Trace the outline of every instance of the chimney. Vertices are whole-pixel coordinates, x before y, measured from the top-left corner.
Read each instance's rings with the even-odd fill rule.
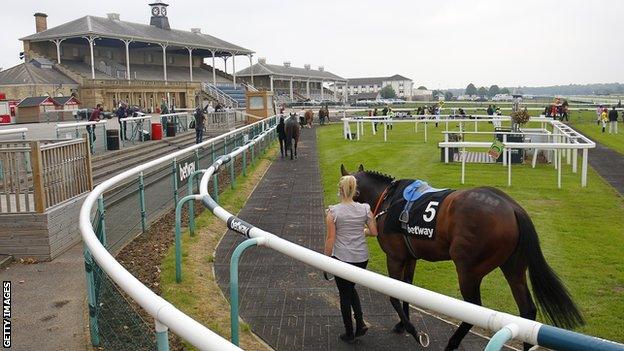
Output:
[[[307,70],[310,70],[311,69],[311,65],[309,64],[304,64],[304,68]]]
[[[324,70],[324,66],[319,66],[318,69],[318,71],[323,72]]]
[[[259,57],[258,59],[258,63],[262,64],[266,64],[266,58],[264,57]]]
[[[150,25],[162,29],[167,30],[171,30],[167,15],[167,10],[168,4],[161,2],[157,2],[149,4],[151,11],[152,16],[150,20]]]
[[[291,67],[291,62],[289,61],[284,61],[283,65],[288,68]]]
[[[37,33],[47,30],[47,14],[43,13],[35,13],[34,16],[35,16],[36,32]]]
[[[191,28],[191,32],[195,34],[201,34],[201,29],[199,28]]]
[[[109,13],[108,12],[107,17],[109,20],[114,20],[118,21],[120,20],[120,16],[119,13]]]

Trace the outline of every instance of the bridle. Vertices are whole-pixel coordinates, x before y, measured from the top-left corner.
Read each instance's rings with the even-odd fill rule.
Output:
[[[389,189],[394,185],[396,181],[392,181],[384,190],[380,195],[376,202],[376,204],[373,213],[372,211],[373,217],[373,218],[377,218],[385,213],[385,211],[378,212],[378,209],[379,211],[381,205],[385,199],[387,195]]]

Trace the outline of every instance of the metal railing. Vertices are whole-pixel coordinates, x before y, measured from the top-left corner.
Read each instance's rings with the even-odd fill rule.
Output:
[[[26,133],[28,132],[28,128],[22,127],[22,128],[2,129],[0,129],[0,137],[4,137],[17,135],[20,136],[21,141],[26,139]]]
[[[209,83],[202,83],[203,90],[209,95],[214,98],[219,102],[227,106],[230,106],[234,108],[238,108],[238,102],[230,96],[226,94],[213,84]]]
[[[96,131],[97,133],[96,127],[101,124],[102,128],[102,138],[100,138],[105,149],[106,135],[106,130],[107,120],[101,120],[99,121],[91,121],[71,123],[56,124],[55,128],[56,134],[57,139],[64,139],[61,133],[69,131],[73,131],[73,138],[81,138],[81,134],[80,130],[84,127],[89,139],[89,142],[91,154],[95,154],[98,143],[97,142]],[[70,138],[72,137],[71,132],[65,136]]]

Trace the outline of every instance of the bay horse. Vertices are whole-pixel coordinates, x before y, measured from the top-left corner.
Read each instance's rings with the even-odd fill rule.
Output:
[[[362,164],[355,174],[358,193],[354,201],[369,204],[377,221],[379,244],[387,256],[387,269],[390,277],[412,284],[417,259],[432,261],[452,260],[455,265],[463,300],[481,306],[480,286],[484,276],[499,267],[510,287],[521,317],[535,320],[537,311],[527,284],[526,273],[528,268],[533,293],[542,312],[556,326],[568,329],[584,324],[583,317],[560,279],[547,263],[541,250],[536,230],[528,214],[518,203],[505,193],[493,187],[480,187],[454,191],[436,208],[432,205],[432,210],[437,212],[434,240],[421,240],[405,236],[401,233],[384,231],[384,227],[395,228],[392,222],[385,223],[387,218],[397,218],[387,215],[403,209],[388,202],[397,182],[393,177],[373,171],[365,171]],[[418,341],[418,334],[409,318],[409,304],[390,297],[391,303],[401,320],[393,329],[396,333],[408,332]],[[462,322],[448,342],[445,350],[456,350],[473,325]],[[341,165],[341,175],[349,175],[348,171]],[[527,350],[532,346],[526,343],[523,350]]]
[[[297,147],[301,132],[300,125],[297,120],[297,113],[291,113],[289,118],[286,120],[284,128],[285,136],[285,142],[286,156],[288,156],[288,152],[290,149],[290,155],[291,161],[293,158],[293,154],[295,159],[297,159]],[[293,139],[294,141],[294,155],[293,152]]]
[[[327,118],[328,123],[329,121],[329,112],[327,108],[328,107],[321,107],[319,110],[318,114],[319,116],[319,121],[320,125],[324,125],[325,123],[325,119]]]
[[[310,128],[312,128],[314,113],[312,110],[306,110],[304,115],[307,127]]]

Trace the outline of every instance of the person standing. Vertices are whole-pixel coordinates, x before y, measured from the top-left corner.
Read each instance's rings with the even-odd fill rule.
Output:
[[[116,112],[116,114],[120,128],[120,136],[122,140],[128,140],[127,135],[127,122],[123,121],[120,120],[129,116],[128,111],[127,105],[123,102],[121,102],[119,107]]]
[[[608,109],[604,108],[601,113],[601,119],[600,117],[602,124],[602,133],[605,133],[606,128],[606,124],[608,120],[608,117],[607,110]]]
[[[285,130],[285,126],[284,117],[280,116],[279,122],[276,128],[276,130],[278,137],[280,147],[281,157],[284,157],[286,151],[285,146],[286,137]]]
[[[203,140],[203,136],[205,123],[205,115],[203,110],[200,105],[196,107],[194,114],[195,127],[196,137],[196,144],[200,144]]]
[[[324,251],[325,255],[330,256],[343,262],[365,269],[367,265],[369,257],[368,247],[365,236],[378,236],[376,223],[369,205],[358,203],[353,200],[356,195],[357,183],[356,178],[350,175],[340,178],[339,187],[340,204],[329,206],[326,217],[327,234]],[[336,276],[335,279],[339,293],[341,313],[346,333],[340,335],[341,339],[347,343],[355,343],[355,337],[363,336],[368,329],[364,321],[359,296],[355,288],[355,283]],[[355,332],[353,328],[352,311],[355,318],[356,325]]]
[[[613,130],[614,134],[618,134],[618,129],[617,122],[618,114],[615,106],[613,106],[611,112],[610,110],[608,115],[609,125],[609,134],[612,134],[612,130]]]
[[[95,109],[92,112],[89,118],[89,122],[96,122],[100,121],[101,111],[103,110],[101,104],[97,104]],[[91,144],[95,143],[96,138],[95,131],[96,126],[94,125],[87,125],[86,128],[89,135],[89,139]]]
[[[596,121],[598,125],[600,124],[602,112],[603,112],[603,106],[601,105],[597,107],[596,112]]]

